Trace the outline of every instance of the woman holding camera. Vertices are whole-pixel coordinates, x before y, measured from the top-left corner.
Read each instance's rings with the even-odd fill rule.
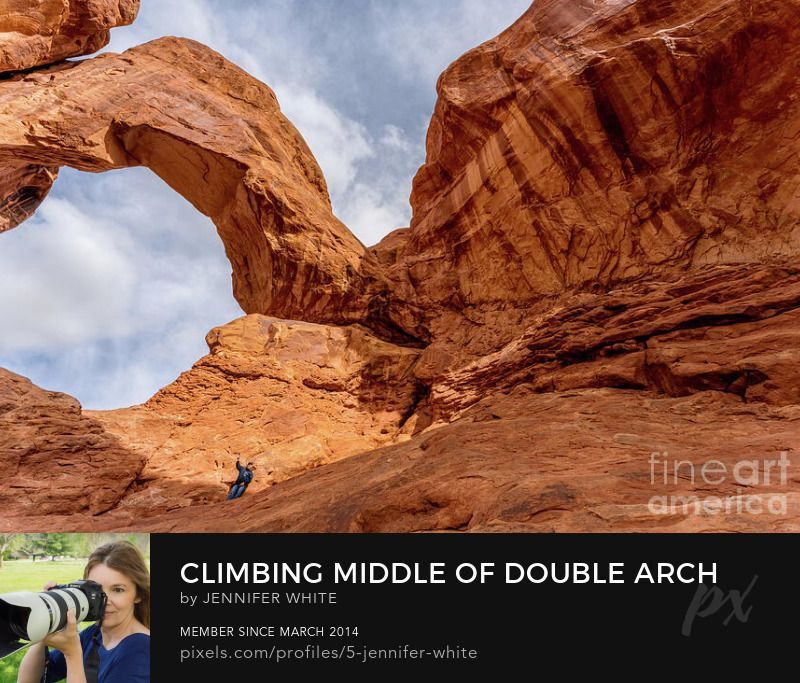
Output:
[[[150,683],[150,576],[143,557],[134,545],[126,541],[102,545],[92,553],[85,568],[84,577],[101,585],[107,597],[106,607],[102,619],[79,633],[74,611],[69,609],[67,626],[30,647],[20,665],[17,683],[40,683],[44,674],[45,683],[145,683]],[[48,583],[44,590],[52,588],[56,583]],[[57,649],[48,653],[46,646]]]

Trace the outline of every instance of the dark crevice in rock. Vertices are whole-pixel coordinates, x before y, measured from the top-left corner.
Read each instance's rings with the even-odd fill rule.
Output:
[[[420,381],[417,381],[411,403],[408,407],[400,420],[399,426],[400,430],[416,412],[420,405],[424,401],[429,397],[431,390],[430,386]]]

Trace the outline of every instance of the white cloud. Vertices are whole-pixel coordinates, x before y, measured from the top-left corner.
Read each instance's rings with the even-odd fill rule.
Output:
[[[3,283],[0,312],[4,332],[0,340],[0,365],[27,376],[43,386],[73,393],[88,407],[114,407],[144,400],[207,352],[203,337],[210,328],[242,315],[231,292],[230,267],[213,224],[146,169],[128,169],[100,175],[65,170],[34,218],[0,237],[0,271]]]
[[[111,42],[103,51],[119,52],[163,36],[187,37],[207,45],[256,77],[272,86],[278,81],[295,81],[311,85],[316,78],[323,77],[325,56],[313,54],[312,37],[298,28],[294,19],[297,6],[292,0],[272,0],[254,3],[238,0],[142,0],[139,15],[132,25],[115,29],[111,32]]]
[[[380,140],[381,144],[399,151],[409,153],[412,149],[412,145],[409,139],[407,138],[403,129],[395,125],[387,124],[384,128],[384,132]]]
[[[360,163],[376,154],[369,134],[364,126],[338,112],[313,91],[300,86],[279,84],[274,88],[283,112],[301,132],[324,172],[334,207],[355,180]]]
[[[383,21],[377,22],[377,45],[382,47],[384,58],[395,64],[399,76],[424,83],[433,88],[440,73],[464,52],[492,38],[510,25],[530,6],[532,0],[505,0],[501,3],[470,0],[451,0],[447,2],[431,3],[426,0],[409,0],[396,5],[388,3],[378,5]],[[420,21],[420,14],[425,15],[425,21]]]
[[[170,35],[184,36],[209,44],[220,39],[226,40],[225,24],[215,20],[215,14],[206,0],[170,0],[166,2],[159,0],[142,0],[139,14],[134,23],[129,26],[112,29],[112,43],[101,51],[122,51],[161,36]]]
[[[22,235],[22,229],[4,236],[0,258],[0,270],[3,274],[3,295],[0,299],[0,318],[3,322],[4,333],[0,339],[0,351],[45,351],[100,338],[113,338],[129,333],[130,327],[127,311],[132,303],[136,267],[126,257],[121,241],[111,239],[106,226],[63,199],[52,198],[24,228],[30,234]]]
[[[369,246],[376,244],[387,233],[387,229],[392,230],[399,227],[406,227],[410,220],[410,208],[405,194],[401,192],[394,193],[389,189],[361,183],[356,183],[350,190],[347,200],[344,205],[341,219]]]
[[[368,246],[374,245],[389,232],[400,227],[408,227],[411,217],[411,208],[409,203],[410,183],[403,181],[412,175],[422,162],[421,150],[411,143],[405,130],[392,124],[385,125],[379,139],[370,143],[375,151],[369,164],[364,164],[359,168],[355,179],[338,198],[339,217]]]

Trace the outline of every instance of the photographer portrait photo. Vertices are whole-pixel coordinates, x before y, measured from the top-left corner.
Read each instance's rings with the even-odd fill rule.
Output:
[[[617,537],[630,562],[714,563],[693,553],[700,537],[788,539],[800,526],[800,0],[0,0],[0,634],[0,683],[129,683],[150,680],[150,546],[196,550],[198,558],[161,553],[176,612],[210,597],[180,583],[173,562],[296,562],[335,539],[425,537],[559,539],[556,556],[581,537]],[[703,614],[710,596],[746,595],[778,584],[743,573],[738,582],[697,596],[693,614]],[[655,533],[685,544],[686,558],[636,556]],[[163,651],[189,650],[185,673],[220,643],[199,640]],[[218,592],[245,595],[249,589],[232,580]],[[255,557],[285,542],[286,556]],[[206,612],[184,610],[187,630]],[[363,563],[416,559],[365,556]]]
[[[149,563],[149,537],[145,534],[20,534],[2,533],[0,537],[0,683],[54,683],[58,681],[106,681],[110,683],[150,683],[150,631],[151,593]]]

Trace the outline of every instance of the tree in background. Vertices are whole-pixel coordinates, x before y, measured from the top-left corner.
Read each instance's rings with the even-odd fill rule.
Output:
[[[64,556],[73,555],[75,551],[74,546],[73,534],[63,533],[51,533],[47,534],[30,534],[26,535],[27,540],[26,547],[27,552],[34,555],[52,556],[53,559],[59,556]]]
[[[6,554],[11,552],[24,541],[24,535],[17,533],[0,533],[0,570],[3,566],[3,562]]]

